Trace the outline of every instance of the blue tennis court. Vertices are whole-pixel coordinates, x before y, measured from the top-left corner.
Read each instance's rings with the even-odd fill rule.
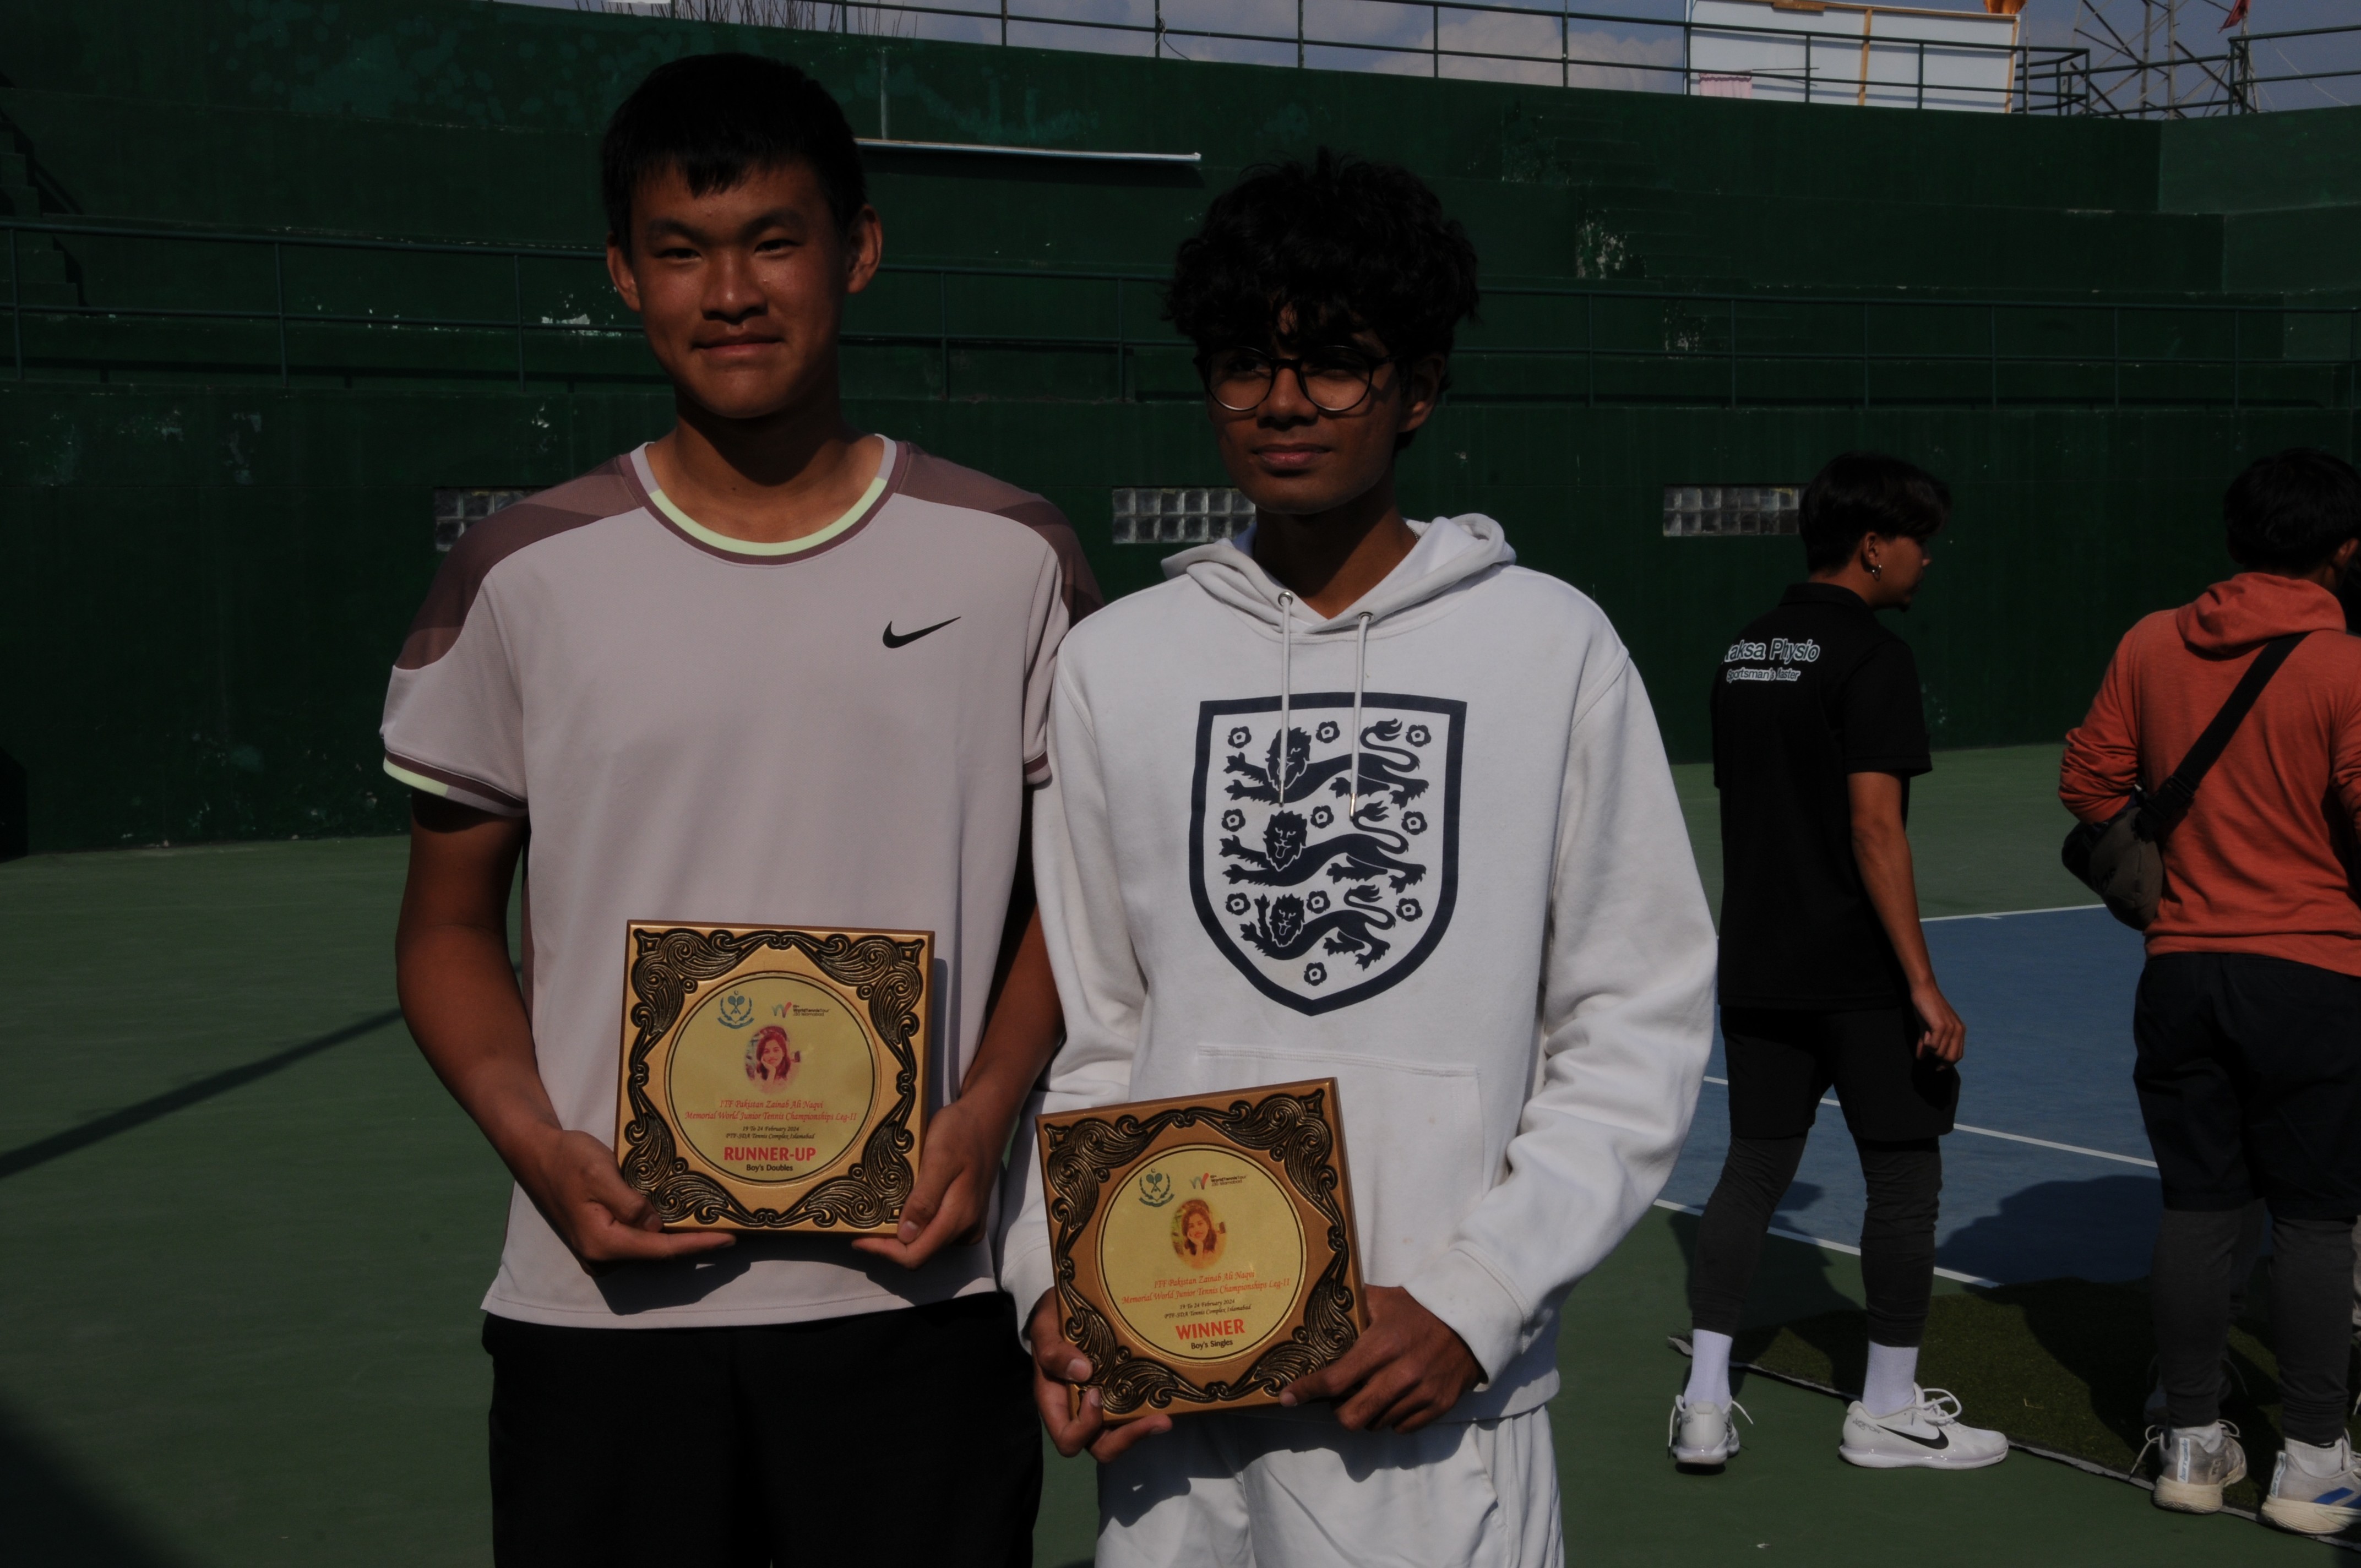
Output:
[[[2070,1276],[2099,1280],[2133,1279],[2146,1275],[2158,1212],[2157,1185],[2130,1081],[2132,1001],[2144,956],[2140,937],[2095,906],[1929,920],[1926,928],[1940,982],[1970,1028],[1957,1132],[1945,1141],[1945,1177],[1938,1264],[1951,1274],[2001,1284]],[[1799,1236],[1850,1245],[1857,1238],[1865,1195],[1850,1141],[1831,1101],[1777,1218],[1777,1228]],[[1729,1139],[1719,1037],[1695,1124],[1663,1201],[1699,1209],[1717,1179]]]

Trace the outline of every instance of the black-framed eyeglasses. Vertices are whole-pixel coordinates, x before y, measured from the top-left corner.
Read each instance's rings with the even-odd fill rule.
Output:
[[[1234,412],[1250,412],[1259,408],[1270,392],[1280,370],[1293,370],[1306,399],[1322,412],[1334,416],[1351,412],[1369,398],[1377,371],[1389,361],[1389,356],[1370,356],[1347,351],[1317,351],[1295,357],[1277,356],[1252,350],[1233,350],[1211,356],[1202,367],[1208,393],[1220,407]]]

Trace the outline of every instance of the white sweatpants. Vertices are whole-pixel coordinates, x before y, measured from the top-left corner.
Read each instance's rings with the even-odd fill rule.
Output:
[[[1556,1469],[1546,1409],[1521,1415],[1474,1422],[1435,1423],[1411,1434],[1350,1431],[1326,1420],[1263,1417],[1246,1412],[1181,1415],[1169,1432],[1145,1439],[1099,1472],[1099,1568],[1563,1568],[1564,1552]]]

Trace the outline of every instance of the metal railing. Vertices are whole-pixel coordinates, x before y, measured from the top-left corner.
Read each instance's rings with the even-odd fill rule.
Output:
[[[2326,84],[2361,79],[2361,23],[2272,32],[2240,32],[2218,38],[2220,52],[2200,53],[2169,28],[2161,41],[2140,31],[2120,32],[2094,7],[2086,11],[2075,35],[2091,51],[2084,73],[2089,103],[2083,112],[2103,117],[2169,118],[2206,117],[2345,104],[2348,102]]]
[[[1954,299],[1674,292],[1669,291],[1502,288],[1487,291],[1487,298],[1582,299],[1588,328],[1579,347],[1479,345],[1458,351],[1463,359],[1573,354],[1582,358],[1587,383],[1579,401],[1596,405],[1598,363],[1649,359],[1727,371],[1726,394],[1710,400],[1732,408],[1752,403],[1856,401],[1860,407],[1982,401],[1992,407],[2073,403],[2087,407],[2246,405],[2289,400],[2252,395],[2256,378],[2278,370],[2326,376],[2326,389],[2317,406],[2361,407],[2361,306]],[[1659,301],[1691,324],[1724,326],[1720,345],[1647,350],[1598,345],[1595,313],[1601,302]],[[1847,347],[1749,346],[1742,343],[1743,313],[1750,307],[1856,317],[1858,343]],[[1751,365],[1839,367],[1857,378],[1857,397],[1741,395],[1741,370]],[[2059,317],[2106,326],[2106,350],[2048,352],[2003,347],[2004,322]],[[2148,351],[2125,346],[2125,324],[2172,323],[2213,323],[2227,352]],[[1947,338],[1982,337],[1981,347],[1876,346],[1875,323],[1880,316],[1941,317]],[[1880,366],[1956,367],[1975,372],[1982,396],[1967,391],[1967,378],[1949,377],[1942,395],[1878,394],[1876,374]],[[2246,323],[2259,318],[2276,327],[2282,345],[2291,318],[2314,324],[2314,340],[2336,339],[2336,352],[2295,357],[2250,350]],[[2158,396],[2125,387],[2126,374],[2190,371],[2227,372],[2203,395]],[[2087,382],[2080,394],[2064,394],[2056,381],[2031,388],[2007,385],[2008,371],[2055,372],[2105,371],[2104,391]]]
[[[1762,29],[1493,0],[1353,0],[1345,16],[1391,19],[1393,37],[1370,37],[1379,27],[1323,28],[1312,8],[1339,14],[1339,0],[1292,0],[1292,27],[1281,31],[1193,25],[1177,19],[1185,0],[1142,0],[1148,19],[1132,20],[1020,8],[1015,1],[851,0],[817,8],[825,30],[874,35],[888,45],[896,37],[937,37],[950,41],[1038,45],[1061,38],[1108,45],[1140,38],[1152,58],[1191,59],[1191,45],[1248,45],[1242,62],[1349,69],[1424,68],[1430,77],[1480,74],[1485,67],[1554,68],[1558,86],[1631,84],[1694,93],[1707,70],[1692,64],[1695,39],[1747,40],[1803,49],[1802,70],[1753,69],[1754,81],[1800,90],[1805,102],[1856,102],[1873,93],[1884,104],[1910,92],[1915,107],[1927,107],[1927,55],[2004,61],[2006,87],[1937,87],[1936,106],[1955,106],[1963,94],[2016,113],[2079,113],[2087,96],[2087,49],[1864,37],[1859,29]],[[1618,29],[1638,47],[1609,55],[1587,51],[1600,25]],[[1868,58],[1910,53],[1916,69],[1889,77],[1874,74]],[[1521,23],[1528,39],[1518,47],[1474,45],[1473,34],[1515,29]],[[1833,72],[1814,65],[1814,56],[1836,49],[1857,57],[1853,69]],[[1530,41],[1553,31],[1554,49]],[[630,14],[648,16],[655,7],[632,5]],[[1508,79],[1532,80],[1528,69]]]
[[[2361,306],[2292,306],[2271,302],[1904,298],[1768,292],[1699,292],[1602,285],[1489,287],[1484,295],[1491,320],[1456,351],[1457,399],[1478,402],[1757,404],[1832,406],[2361,406]],[[528,265],[560,264],[580,269],[587,290],[606,290],[601,252],[585,249],[0,220],[5,232],[13,375],[24,381],[37,360],[51,373],[126,368],[113,345],[93,340],[114,323],[261,328],[274,347],[247,370],[291,387],[297,378],[368,372],[360,347],[388,336],[452,345],[440,368],[452,377],[484,379],[483,359],[460,345],[510,344],[516,387],[532,384],[535,343],[624,343],[640,336],[635,320],[536,316],[528,305]],[[928,397],[1026,397],[1003,388],[961,393],[955,376],[993,373],[977,359],[994,353],[1104,356],[1107,380],[1059,393],[1086,400],[1137,402],[1199,398],[1186,343],[1162,326],[1135,331],[1133,314],[1164,282],[1151,273],[905,263],[883,269],[893,302],[856,303],[844,341],[850,347],[918,351],[934,371]],[[27,236],[249,249],[255,293],[267,279],[270,305],[51,302],[25,297]],[[501,314],[345,309],[290,300],[290,258],[311,254],[466,259],[477,264],[476,290],[504,291],[511,309]],[[968,284],[1026,291],[1032,318],[1070,323],[1103,305],[1109,330],[987,329],[961,320],[952,291]],[[80,324],[78,342],[27,351],[27,321]],[[661,381],[655,367],[637,359],[628,371],[603,370],[598,379]],[[305,338],[340,332],[330,351],[305,351]],[[543,367],[544,381],[571,378],[575,371]],[[153,333],[137,339],[154,368]]]
[[[2337,101],[2319,83],[2361,78],[2361,24],[2340,27],[2271,33],[2239,34],[2229,39],[2224,71],[2219,79],[2222,113],[2248,114],[2262,111],[2264,90],[2270,87],[2308,84],[2317,88],[2323,96]],[[2279,46],[2298,38],[2312,43],[2333,37],[2347,46],[2345,58],[2354,62],[2329,70],[2300,71]],[[2255,57],[2257,46],[2279,58],[2285,70],[2257,69]]]
[[[2300,41],[2311,47],[2361,32],[2361,25],[2232,35],[2219,54],[2200,54],[2176,42],[2170,58],[2125,60],[2130,44],[2102,31],[2076,34],[2108,45],[2097,64],[2087,42],[2046,47],[1874,38],[1853,32],[1752,29],[1615,12],[1457,0],[1266,0],[1281,15],[1290,8],[1292,25],[1277,30],[1190,25],[1173,18],[1187,12],[1189,0],[1110,0],[1147,20],[1020,8],[1015,0],[932,4],[918,0],[812,0],[763,11],[770,25],[875,36],[883,45],[902,38],[1119,51],[1137,41],[1153,57],[1191,58],[1191,45],[1244,46],[1212,51],[1235,62],[1372,70],[1425,67],[1428,75],[1464,74],[1532,82],[1554,67],[1559,86],[1640,87],[1695,93],[1700,75],[1689,47],[1697,37],[1869,46],[1873,53],[2009,54],[2012,85],[2004,106],[2016,112],[2132,116],[2234,114],[2310,104],[2266,102],[2265,88],[2312,87],[2327,102],[2342,102],[2323,84],[2361,76],[2361,64],[2325,70],[2298,68],[2281,46]],[[1808,44],[1804,71],[1753,70],[1757,81],[1802,88],[1813,102],[1862,101],[1877,89],[1911,89],[1909,78],[1879,79],[1861,68],[1830,76],[1813,68]],[[1482,27],[1521,21],[1555,29],[1555,47],[1468,47],[1464,36]],[[697,0],[576,0],[580,8],[646,16],[708,16],[714,8]],[[1351,36],[1353,28],[1322,27],[1312,8],[1336,14],[1394,17],[1394,37]],[[2192,96],[2173,90],[2158,102],[2134,88],[2160,73],[2198,78]],[[1577,25],[1595,37],[1614,28],[1620,51],[1603,55],[1576,45]],[[2279,58],[2279,67],[2257,61],[2257,49]]]
[[[598,258],[600,253],[565,248],[162,228],[0,218],[5,231],[14,378],[26,379],[25,316],[86,320],[273,323],[277,330],[277,367],[282,387],[291,381],[290,327],[342,325],[385,329],[496,332],[514,336],[518,386],[526,384],[526,336],[534,334],[636,334],[638,328],[605,327],[591,323],[527,321],[523,302],[522,266],[527,259],[579,262]],[[24,234],[257,248],[267,251],[274,302],[272,309],[37,302],[25,300]],[[290,250],[465,257],[509,263],[516,310],[510,318],[401,316],[370,312],[299,311],[291,314],[287,308],[286,261]]]

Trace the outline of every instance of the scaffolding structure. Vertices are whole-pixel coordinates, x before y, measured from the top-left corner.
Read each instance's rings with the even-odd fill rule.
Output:
[[[2244,48],[2247,24],[2242,16],[2225,38],[2224,24],[2232,14],[2232,0],[2078,0],[2072,43],[2089,50],[2090,112],[2103,115],[2179,118],[2253,112],[2252,75]]]

